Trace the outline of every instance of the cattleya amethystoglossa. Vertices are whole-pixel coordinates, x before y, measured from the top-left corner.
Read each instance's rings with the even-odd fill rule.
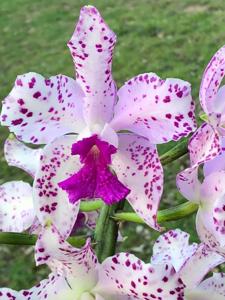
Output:
[[[192,137],[189,144],[191,167],[178,175],[177,184],[180,191],[187,199],[199,204],[196,222],[201,244],[189,244],[189,235],[181,230],[171,230],[159,237],[153,247],[153,253],[150,263],[146,263],[130,253],[118,253],[105,259],[100,263],[92,247],[92,241],[87,239],[85,246],[80,249],[72,247],[66,240],[73,230],[75,221],[79,221],[79,209],[80,201],[101,198],[108,206],[126,198],[139,216],[152,228],[160,230],[156,216],[163,189],[163,171],[158,155],[156,145],[185,137],[195,129],[194,103],[191,96],[190,84],[183,80],[172,78],[163,80],[153,73],[140,74],[126,82],[118,91],[112,76],[112,59],[116,38],[95,7],[86,6],[81,9],[80,17],[73,34],[68,44],[76,70],[76,80],[63,75],[53,76],[47,79],[34,72],[18,76],[11,92],[4,100],[1,116],[2,125],[8,126],[18,139],[9,138],[5,144],[5,155],[7,162],[28,172],[34,179],[33,187],[23,182],[9,182],[0,186],[0,196],[4,204],[0,217],[0,231],[23,231],[29,228],[38,235],[35,250],[36,265],[47,264],[51,270],[50,276],[31,289],[17,292],[9,288],[0,288],[0,300],[136,300],[225,300],[224,273],[217,273],[205,279],[206,274],[225,261],[224,219],[225,169],[218,163],[213,166],[213,158],[221,153],[224,131],[224,109],[223,100],[224,88],[217,90],[224,75],[225,51],[223,46],[214,56],[205,71],[200,90],[200,100],[208,121],[202,125]],[[204,182],[200,182],[198,176],[198,166],[206,162],[204,169],[205,175]],[[90,223],[94,226],[98,213],[93,211],[90,215]],[[45,146],[39,149],[26,147],[22,142]],[[221,155],[215,159],[224,159]]]
[[[9,127],[10,131],[16,134],[17,138],[25,142],[37,144],[47,144],[43,151],[40,166],[35,178],[34,189],[35,202],[41,212],[46,212],[40,215],[44,224],[49,217],[56,225],[60,225],[64,222],[58,217],[57,206],[63,206],[68,193],[69,201],[75,205],[79,205],[79,200],[100,198],[107,204],[112,204],[126,198],[137,213],[149,226],[159,229],[156,218],[158,208],[163,189],[163,171],[158,155],[156,145],[185,137],[195,129],[194,104],[191,95],[191,88],[188,82],[174,78],[162,79],[154,73],[146,73],[138,75],[129,80],[118,90],[112,76],[112,59],[113,51],[116,41],[116,35],[107,25],[96,8],[91,6],[86,6],[81,9],[80,17],[73,34],[68,44],[74,63],[76,71],[76,80],[63,75],[53,76],[47,79],[40,75],[33,72],[18,76],[11,92],[4,100],[1,116],[2,125]],[[73,221],[72,212],[67,212],[60,215],[65,219],[65,214]]]

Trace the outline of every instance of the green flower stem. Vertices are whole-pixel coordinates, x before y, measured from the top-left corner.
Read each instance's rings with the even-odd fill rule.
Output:
[[[167,221],[171,221],[180,219],[190,215],[197,211],[198,207],[198,205],[194,203],[190,202],[186,202],[177,206],[159,211],[158,212],[157,219],[158,223],[162,223]],[[130,212],[120,212],[122,213],[118,213],[114,214],[113,218],[118,221],[126,221],[144,224],[144,222],[136,213]]]
[[[114,254],[117,236],[118,229],[118,225],[116,221],[126,221],[144,224],[143,220],[133,212],[114,213],[122,207],[118,205],[109,206],[103,205],[98,222],[96,228],[95,238],[97,243],[96,248],[101,260],[109,256]],[[182,204],[171,208],[158,211],[157,219],[159,223],[164,223],[162,222],[177,220],[192,214],[197,211],[198,205],[190,202],[186,202]],[[0,232],[0,244],[23,245],[34,245],[38,236],[22,233]],[[70,237],[67,241],[72,245],[76,247],[80,247],[85,244],[86,236],[76,236],[74,237]]]
[[[33,234],[21,233],[5,232],[1,232],[0,235],[0,244],[19,245],[35,245],[37,238],[37,236]],[[84,236],[72,236],[74,237],[70,237],[67,241],[73,246],[77,247],[81,247],[85,244],[86,240],[86,237]]]
[[[101,200],[97,200],[93,201],[85,201],[81,202],[80,207],[80,211],[84,212],[88,212],[95,211],[99,209],[103,206],[103,201]]]
[[[100,262],[101,262],[108,257],[113,255],[115,254],[117,238],[118,236],[118,222],[112,218],[115,214],[117,210],[119,210],[123,209],[124,203],[124,201],[120,201],[122,202],[110,206],[106,205],[103,205],[101,209],[99,217],[96,225],[95,234],[95,238],[96,244],[95,251],[98,258]]]
[[[163,166],[168,164],[179,158],[184,155],[188,152],[188,138],[184,138],[181,142],[177,143],[177,145],[173,147],[165,153],[164,154],[160,156],[160,160]]]

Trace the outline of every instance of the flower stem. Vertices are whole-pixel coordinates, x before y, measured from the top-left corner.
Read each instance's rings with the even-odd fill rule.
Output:
[[[95,234],[95,238],[96,244],[95,251],[100,262],[101,262],[106,258],[114,254],[115,254],[116,245],[118,234],[118,222],[117,222],[112,218],[118,210],[122,209],[124,205],[124,201],[120,201],[122,202],[110,206],[106,205],[103,205],[101,209],[99,217],[96,225]]]
[[[118,225],[116,221],[126,221],[144,224],[144,222],[139,216],[132,212],[124,212],[120,213],[114,212],[122,208],[119,205],[109,206],[104,205],[101,212],[96,228],[95,238],[97,243],[96,249],[99,254],[101,260],[108,256],[114,254],[116,243]],[[192,214],[197,211],[198,205],[194,203],[188,202],[184,203],[174,207],[158,211],[157,219],[159,223],[164,223],[162,222],[177,220]],[[34,245],[36,242],[37,236],[24,233],[0,232],[0,244],[23,245]],[[85,244],[86,236],[77,236],[75,237],[70,237],[67,241],[72,245],[76,247],[80,247]],[[104,245],[102,242],[103,239]]]
[[[0,235],[0,244],[19,245],[35,245],[37,238],[37,236],[33,234],[22,233],[6,232],[1,232]],[[76,247],[81,247],[85,244],[86,238],[85,236],[78,236],[74,237],[75,236],[68,238],[68,240],[67,241],[72,245]]]
[[[172,148],[162,155],[160,156],[160,160],[162,164],[162,165],[166,165],[170,163],[184,155],[188,152],[188,138],[184,138],[183,140],[176,144],[176,146],[172,147]]]
[[[159,211],[158,210],[157,219],[159,223],[162,223],[167,221],[171,221],[180,219],[190,215],[197,211],[198,207],[198,205],[194,203],[190,202],[186,202],[177,206]],[[136,213],[132,212],[120,212],[122,213],[118,213],[114,214],[113,218],[118,221],[126,221],[144,224],[144,222]]]
[[[81,202],[80,207],[80,211],[84,212],[88,212],[95,211],[101,208],[103,205],[104,204],[102,200],[97,200],[93,201],[85,201]]]

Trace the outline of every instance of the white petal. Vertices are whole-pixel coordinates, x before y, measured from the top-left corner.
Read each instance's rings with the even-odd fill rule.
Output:
[[[34,220],[35,214],[33,206],[32,188],[29,184],[22,181],[12,181],[4,184],[0,186],[0,203],[1,201],[0,210],[0,231],[11,232],[21,232],[29,228],[32,224]]]
[[[76,135],[69,135],[58,138],[44,148],[42,154],[39,169],[35,177],[34,186],[34,192],[35,206],[39,220],[43,226],[50,220],[58,229],[62,235],[66,238],[71,231],[76,220],[79,209],[79,201],[75,204],[70,203],[66,192],[59,188],[58,183],[70,177],[80,166],[79,157],[71,155],[71,148],[73,143],[76,142]]]
[[[14,87],[6,99],[3,101],[1,117],[1,122],[3,126],[8,126],[10,131],[14,133],[21,140],[25,142],[37,144],[47,144],[57,137],[67,133],[76,133],[83,129],[85,125],[82,114],[83,104],[83,99],[84,95],[80,87],[75,80],[63,75],[54,76],[47,79],[36,73],[28,73],[17,77]]]
[[[214,273],[213,276],[203,281],[197,288],[190,290],[185,291],[185,296],[187,300],[225,300],[225,274],[221,273]]]
[[[43,150],[39,149],[32,149],[26,146],[21,142],[12,137],[10,137],[5,141],[4,150],[5,159],[10,166],[14,166],[19,168],[22,169],[28,173],[33,177],[34,177],[39,165],[41,152]]]
[[[178,79],[169,79],[163,80],[154,73],[137,75],[127,82],[119,89],[118,94],[119,99],[115,107],[115,114],[113,119],[110,124],[116,131],[121,130],[128,130],[148,138],[152,144],[164,143],[173,140],[177,140],[187,135],[196,128],[194,113],[194,103],[191,96],[191,88],[189,83]]]
[[[156,241],[153,247],[153,255],[151,259],[151,263],[157,264],[164,263],[172,264],[177,273],[188,258],[192,256],[196,250],[198,246],[196,243],[189,245],[189,239],[190,235],[178,229],[175,230],[171,230],[166,233],[161,235]]]
[[[142,219],[150,226],[156,229],[159,229],[156,218],[158,208],[163,189],[163,172],[162,168],[155,145],[152,144],[145,138],[131,134],[119,134],[119,146],[112,163],[112,167],[121,182],[127,186],[132,191],[128,194],[127,199],[133,208]]]

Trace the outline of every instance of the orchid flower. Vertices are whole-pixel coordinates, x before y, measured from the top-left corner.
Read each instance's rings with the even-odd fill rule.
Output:
[[[193,135],[189,141],[188,147],[190,155],[191,167],[183,172],[180,173],[181,176],[186,173],[192,173],[193,178],[196,178],[195,174],[200,164],[205,163],[205,172],[208,174],[216,169],[218,170],[218,166],[220,165],[220,170],[225,169],[225,162],[223,153],[225,149],[225,106],[224,102],[225,92],[225,86],[219,87],[225,73],[225,45],[214,54],[214,55],[205,69],[202,79],[199,95],[200,103],[206,115],[204,118],[208,121],[203,123]]]
[[[7,232],[21,232],[30,228],[30,232],[34,233],[38,233],[40,229],[40,223],[37,217],[35,201],[32,187],[29,183],[21,181],[12,181],[4,183],[0,187],[0,199],[1,203],[0,208],[0,231]],[[39,166],[42,149],[33,149],[28,147],[11,135],[5,142],[4,147],[4,155],[8,165],[20,168],[34,178]],[[72,231],[75,232],[77,228],[84,225],[93,230],[95,227],[98,214],[96,211],[87,213],[79,212],[79,206],[70,204],[65,196],[65,198],[61,198],[61,202],[64,202],[64,206],[68,208],[68,212],[67,217],[71,213],[71,219],[73,220]],[[59,214],[59,210],[55,213]]]
[[[225,108],[223,104],[223,100],[224,86],[218,89],[224,75],[225,53],[225,45],[213,56],[204,73],[200,89],[200,98],[201,104],[204,110],[208,115],[208,123],[204,123],[191,138],[189,144],[189,150],[191,166],[177,175],[177,186],[182,195],[188,200],[199,204],[199,207],[196,219],[196,226],[198,234],[201,240],[214,250],[225,256],[225,241],[224,237],[225,227],[225,223],[224,210],[225,206],[224,197],[225,193],[224,182],[225,178],[224,157],[224,147],[225,143],[224,134]],[[199,164],[204,163],[204,179],[201,183],[198,176]]]
[[[209,174],[206,173],[203,182],[200,182],[198,175],[198,170],[190,168],[178,174],[177,181],[177,185],[179,190],[184,197],[190,201],[199,204],[199,206],[196,218],[196,228],[201,241],[205,243],[214,250],[225,256],[225,186],[225,170],[220,170],[220,166],[218,165],[218,170],[214,166],[214,172],[209,172]]]
[[[134,300],[169,299],[167,300],[200,299],[195,297],[189,298],[184,298],[184,294],[195,291],[200,295],[205,295],[205,291],[201,286],[205,286],[210,289],[212,300],[220,299],[219,295],[224,295],[224,290],[214,286],[207,281],[200,282],[208,271],[217,265],[222,263],[225,260],[221,256],[208,250],[207,246],[188,243],[189,235],[179,230],[172,230],[164,234],[157,240],[153,250],[153,256],[150,263],[145,263],[133,255],[128,253],[120,253],[108,258],[100,265],[91,247],[89,240],[82,249],[75,249],[63,240],[54,226],[52,226],[43,230],[36,244],[36,262],[39,264],[47,263],[53,271],[48,278],[42,281],[37,285],[29,290],[25,290],[18,292],[6,288],[0,289],[0,296],[4,297],[9,296],[2,299],[27,300],[63,300]],[[210,280],[214,282],[221,279],[222,273]]]
[[[47,79],[36,73],[28,73],[17,77],[14,87],[4,102],[1,117],[2,125],[8,126],[10,131],[14,132],[19,139],[33,144],[47,144],[44,150],[42,164],[36,177],[36,200],[39,204],[39,209],[47,213],[52,220],[52,209],[60,205],[63,192],[68,193],[70,203],[78,203],[82,199],[102,198],[106,204],[115,203],[126,197],[134,209],[147,224],[154,228],[159,229],[156,219],[156,215],[163,188],[163,172],[156,149],[156,144],[165,143],[172,140],[176,141],[187,135],[195,129],[194,104],[192,100],[190,84],[179,79],[172,78],[163,80],[153,73],[147,73],[139,75],[129,80],[117,91],[111,72],[113,51],[116,41],[116,37],[102,18],[97,9],[91,6],[86,6],[81,9],[80,18],[71,39],[68,43],[76,70],[76,80],[63,75],[54,76]],[[70,134],[71,144],[69,153],[65,154],[67,138],[66,134]],[[67,209],[62,207],[61,218],[66,219]],[[58,183],[62,190],[59,191]]]
[[[197,232],[201,240],[215,251],[225,256],[225,213],[224,215],[225,207],[225,171],[218,171],[212,173],[205,177],[201,184],[198,178],[196,173],[195,175],[195,179],[192,173],[191,179],[185,176],[183,183],[180,182],[179,187],[180,191],[188,200],[199,204],[199,206],[196,218],[196,226]],[[189,191],[187,194],[187,189]]]

